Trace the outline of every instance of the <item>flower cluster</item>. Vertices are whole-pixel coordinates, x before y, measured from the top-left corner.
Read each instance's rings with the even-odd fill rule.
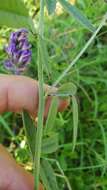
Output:
[[[21,29],[19,30],[11,33],[9,43],[7,47],[5,47],[5,50],[8,55],[8,58],[4,63],[5,68],[14,73],[15,74],[19,74],[24,71],[31,60],[31,46],[28,41],[27,34],[28,36],[28,31],[25,29]]]

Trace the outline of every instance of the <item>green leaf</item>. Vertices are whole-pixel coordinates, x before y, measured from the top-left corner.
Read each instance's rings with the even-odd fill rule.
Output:
[[[52,153],[56,151],[57,151],[58,147],[58,134],[56,133],[54,134],[49,137],[43,139],[42,146],[42,154],[47,154]]]
[[[46,70],[48,77],[50,76],[51,72],[51,67],[49,63],[49,57],[46,45],[45,40],[42,38],[41,37],[39,42],[40,50],[41,60],[42,62],[45,70]]]
[[[75,95],[77,91],[77,88],[74,83],[68,82],[70,83],[66,83],[64,84],[60,87],[58,89],[55,93],[56,94],[52,94],[60,97],[65,97],[73,95]]]
[[[10,128],[8,124],[2,116],[0,116],[0,124],[3,125],[3,126],[6,131],[11,137],[15,138],[15,135]]]
[[[23,111],[22,115],[23,121],[23,123],[25,130],[28,142],[28,144],[30,149],[31,155],[32,153],[32,158],[34,158],[35,152],[35,145],[36,131],[36,127],[34,123],[34,122],[26,111]],[[42,146],[42,154],[48,154],[54,152],[58,149],[58,136],[56,133],[54,134],[49,137],[43,139]]]
[[[43,184],[46,189],[47,190],[59,190],[57,183],[55,174],[54,173],[53,169],[50,163],[46,160],[42,160],[41,163],[40,176]]]
[[[29,147],[32,155],[32,158],[34,158],[35,152],[35,143],[36,133],[36,129],[35,125],[33,121],[29,115],[26,111],[23,111],[22,115],[23,123],[25,130],[28,142]]]
[[[72,96],[72,102],[73,116],[73,151],[74,151],[76,144],[77,137],[78,131],[78,104],[76,99],[75,96]]]
[[[10,27],[19,28],[23,27],[28,28],[33,30],[33,24],[32,20],[29,16],[28,12],[22,0],[0,0],[0,26],[6,26]]]
[[[56,0],[46,0],[46,4],[48,12],[48,14],[52,14],[55,10],[56,6]]]
[[[54,125],[57,112],[58,108],[58,98],[57,97],[53,97],[52,100],[49,111],[48,116],[46,122],[45,129],[45,133],[50,133],[48,132],[52,131]]]
[[[75,18],[83,25],[90,30],[90,31],[95,32],[95,28],[94,27],[91,23],[80,11],[77,7],[74,7],[76,6],[71,4],[65,0],[59,0],[59,1],[64,8],[65,8],[68,13],[74,16],[74,18]]]

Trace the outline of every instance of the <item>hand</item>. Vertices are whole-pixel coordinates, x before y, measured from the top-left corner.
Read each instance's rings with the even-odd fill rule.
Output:
[[[21,76],[0,75],[0,113],[7,112],[5,111],[21,112],[23,109],[29,112],[32,116],[36,117],[38,109],[38,82],[34,80],[27,77]],[[34,180],[32,175],[26,171],[20,166],[19,166],[11,156],[5,149],[1,144],[0,146],[0,190],[33,190],[34,188]],[[60,100],[59,103],[59,111],[62,111],[67,107],[68,103],[66,100]],[[48,113],[49,107],[51,100],[50,96],[46,101],[45,106],[44,118],[47,114]],[[40,190],[43,190],[43,186],[41,184],[40,186]],[[45,90],[49,87],[45,85]]]

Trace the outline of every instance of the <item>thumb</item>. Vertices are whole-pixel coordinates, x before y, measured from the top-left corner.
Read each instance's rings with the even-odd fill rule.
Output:
[[[32,175],[26,171],[19,165],[18,165],[12,157],[1,144],[0,147],[0,189],[13,190],[33,190],[34,188],[34,179]],[[43,190],[43,187],[40,183],[40,190]]]

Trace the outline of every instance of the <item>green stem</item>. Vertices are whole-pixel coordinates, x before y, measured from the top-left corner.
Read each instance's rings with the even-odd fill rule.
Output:
[[[43,67],[41,59],[42,54],[40,50],[40,45],[42,37],[43,39],[44,27],[44,0],[40,0],[40,14],[39,25],[39,29],[38,46],[38,71],[39,87],[39,104],[38,117],[38,121],[36,137],[35,151],[34,166],[34,172],[35,184],[35,188],[33,189],[38,190],[39,188],[39,182],[40,166],[40,162],[41,150],[42,140],[43,124],[44,105],[44,94],[43,83],[44,85],[43,76]]]
[[[58,85],[61,80],[65,77],[72,67],[80,58],[89,46],[92,42],[98,33],[105,24],[105,23],[107,19],[107,13],[106,13],[99,26],[93,34],[89,40],[85,45],[83,48],[76,57],[70,64],[67,68],[59,77],[53,85],[54,87]]]

